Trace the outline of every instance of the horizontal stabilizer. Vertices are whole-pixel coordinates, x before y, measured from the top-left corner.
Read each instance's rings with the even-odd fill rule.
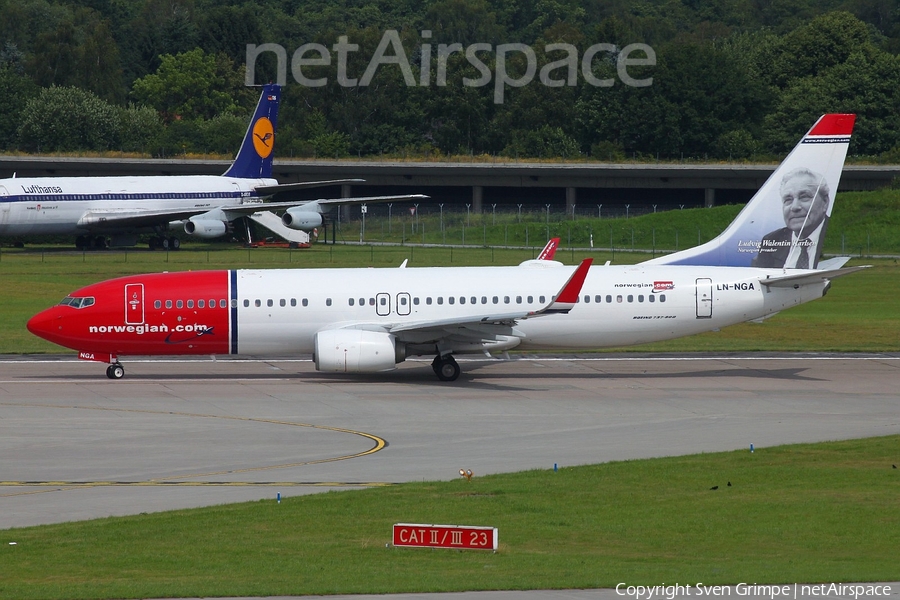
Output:
[[[280,193],[313,188],[337,185],[363,183],[365,179],[340,179],[336,180],[316,181],[290,183],[266,186],[260,186],[253,189],[260,196],[268,196]]]
[[[870,264],[866,266],[849,267],[825,271],[815,270],[793,275],[760,279],[760,283],[768,287],[774,287],[793,288],[805,285],[818,284],[845,275],[865,269],[870,268]]]

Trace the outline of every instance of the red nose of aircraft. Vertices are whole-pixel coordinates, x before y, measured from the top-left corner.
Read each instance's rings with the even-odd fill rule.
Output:
[[[61,345],[65,345],[63,337],[63,326],[62,319],[56,306],[38,313],[27,322],[27,329],[33,334],[44,339]]]

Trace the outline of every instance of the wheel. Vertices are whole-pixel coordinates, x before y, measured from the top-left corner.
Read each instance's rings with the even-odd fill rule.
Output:
[[[116,363],[109,365],[107,369],[106,374],[109,379],[119,379],[123,378],[125,373],[124,368],[121,364]]]
[[[180,248],[180,242],[179,238],[173,236],[169,238],[169,247],[173,250],[179,250]]]
[[[440,363],[436,371],[438,378],[442,381],[454,381],[460,376],[460,368],[458,364],[452,356],[449,355],[445,357],[441,357]]]
[[[159,241],[159,246],[164,250],[169,250],[171,246],[170,239],[170,238],[161,237]]]

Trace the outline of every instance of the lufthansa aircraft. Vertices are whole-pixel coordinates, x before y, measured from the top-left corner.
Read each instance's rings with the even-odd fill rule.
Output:
[[[106,375],[115,380],[125,375],[119,357],[126,355],[288,355],[313,353],[318,371],[349,373],[371,373],[390,370],[410,355],[432,355],[434,372],[441,380],[454,381],[461,373],[454,354],[503,352],[512,349],[590,348],[629,345],[681,337],[767,316],[825,295],[832,279],[863,267],[843,268],[847,257],[820,261],[822,238],[831,210],[856,116],[833,114],[822,116],[726,230],[707,244],[631,266],[593,266],[589,258],[574,268],[552,260],[531,260],[513,267],[408,268],[233,270],[135,275],[83,287],[27,322],[31,333],[79,352],[79,358],[109,363]]]
[[[266,85],[234,162],[222,176],[65,177],[13,178],[0,180],[0,237],[51,234],[76,236],[77,248],[103,248],[110,242],[112,246],[134,246],[140,232],[155,232],[149,247],[178,248],[179,238],[165,234],[169,229],[181,229],[190,236],[209,239],[226,235],[235,219],[247,217],[290,241],[308,241],[307,232],[323,224],[323,215],[335,205],[426,198],[421,195],[362,198],[348,198],[262,204],[263,199],[278,193],[307,188],[363,181],[358,179],[282,184],[271,178],[276,125],[281,90],[279,85]],[[280,219],[270,211],[285,211]]]

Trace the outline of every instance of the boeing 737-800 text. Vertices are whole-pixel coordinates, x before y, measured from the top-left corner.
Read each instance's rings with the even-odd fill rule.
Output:
[[[239,354],[260,356],[313,353],[317,370],[342,373],[388,371],[411,355],[433,355],[433,369],[441,380],[455,380],[460,372],[454,354],[502,352],[513,349],[591,348],[637,344],[685,336],[767,316],[825,295],[832,279],[862,267],[844,268],[846,257],[820,261],[824,231],[830,216],[855,116],[834,114],[822,116],[722,235],[701,246],[630,266],[590,266],[590,258],[573,268],[552,260],[532,260],[512,267],[236,270],[138,275],[101,282],[81,289],[29,320],[28,330],[50,341],[78,351],[80,358],[110,363],[106,374],[115,379],[124,376],[121,355]]]

